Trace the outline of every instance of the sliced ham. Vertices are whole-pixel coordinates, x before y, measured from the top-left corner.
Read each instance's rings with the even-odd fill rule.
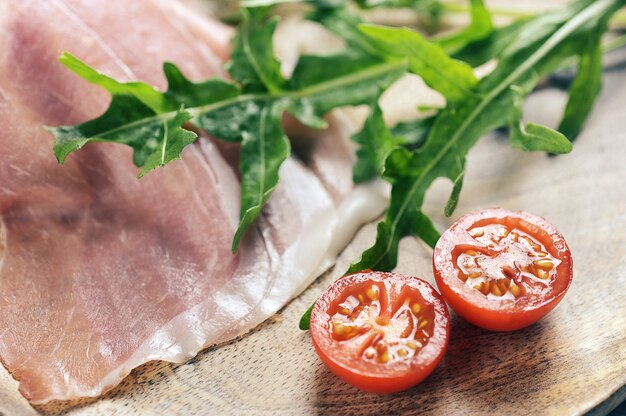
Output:
[[[88,145],[59,167],[52,154],[53,139],[41,126],[78,123],[102,114],[108,103],[108,95],[65,69],[56,61],[60,51],[69,51],[103,72],[122,80],[140,79],[164,89],[165,81],[159,68],[164,60],[175,62],[190,78],[199,79],[223,73],[222,63],[227,53],[231,30],[175,1],[109,0],[105,3],[93,0],[0,1],[0,209],[0,359],[20,384],[20,392],[34,404],[98,395],[119,383],[134,367],[151,360],[185,361],[205,347],[241,335],[272,315],[334,260],[334,256],[361,223],[380,213],[385,198],[367,199],[373,194],[369,188],[354,189],[346,179],[351,161],[336,157],[330,149],[332,139],[346,143],[347,135],[337,126],[322,134],[327,143],[302,162],[292,158],[281,167],[281,182],[258,222],[249,231],[236,256],[229,251],[239,212],[239,183],[235,171],[213,141],[205,136],[184,151],[182,159],[137,181],[129,147],[111,144]],[[341,188],[333,189],[330,183],[342,183]],[[338,181],[328,180],[337,171]]]

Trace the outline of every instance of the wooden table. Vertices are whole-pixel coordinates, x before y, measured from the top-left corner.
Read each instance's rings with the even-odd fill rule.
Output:
[[[57,403],[33,409],[17,392],[17,384],[5,370],[0,370],[0,415],[55,414],[65,412],[71,415],[198,414],[298,415],[303,414],[430,414],[439,415],[480,414],[553,415],[594,413],[604,414],[626,397],[626,184],[626,69],[613,68],[606,74],[605,87],[596,109],[570,155],[553,158],[537,153],[525,153],[511,149],[502,137],[488,136],[470,153],[466,178],[459,208],[452,219],[443,218],[442,209],[451,184],[439,181],[427,196],[426,209],[442,230],[461,214],[485,207],[500,206],[511,209],[522,209],[546,217],[563,232],[572,250],[575,266],[574,283],[561,305],[537,325],[512,333],[492,333],[472,326],[453,315],[450,346],[443,361],[429,379],[405,393],[384,396],[364,394],[337,379],[325,367],[314,352],[307,333],[296,329],[300,314],[321,293],[374,238],[374,225],[366,226],[340,257],[337,266],[270,320],[243,338],[208,350],[186,364],[149,363],[133,372],[120,386],[102,398],[69,403]],[[548,89],[533,94],[526,105],[526,115],[533,120],[555,126],[564,105],[565,93]],[[406,239],[401,245],[399,272],[421,276],[432,282],[430,249],[413,239]]]

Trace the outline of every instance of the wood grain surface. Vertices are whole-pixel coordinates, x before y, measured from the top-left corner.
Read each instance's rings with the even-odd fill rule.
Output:
[[[605,414],[626,397],[626,192],[626,71],[615,62],[624,61],[613,56],[611,69],[607,72],[602,96],[572,154],[553,158],[537,153],[525,153],[511,149],[503,138],[494,135],[484,138],[469,155],[468,169],[459,207],[451,220],[443,217],[442,208],[452,185],[441,180],[427,195],[426,210],[442,230],[462,214],[485,207],[499,206],[511,209],[522,209],[545,217],[563,232],[572,250],[575,268],[573,285],[561,304],[545,319],[526,329],[511,333],[495,333],[476,328],[452,314],[450,349],[436,371],[422,384],[406,392],[392,395],[369,395],[356,390],[333,376],[316,356],[307,333],[297,330],[297,321],[304,310],[374,238],[374,225],[366,226],[339,259],[337,266],[269,321],[241,339],[205,351],[187,364],[150,363],[134,371],[120,386],[99,399],[55,403],[34,408],[17,393],[17,384],[4,369],[0,369],[0,415],[65,414],[74,415],[196,415],[409,414],[457,415],[462,414],[555,415],[583,414],[594,409],[596,414]],[[556,125],[566,100],[562,91],[547,89],[532,94],[526,106],[527,116],[534,121]],[[406,239],[401,245],[399,272],[421,276],[434,283],[431,270],[431,250],[414,239]]]

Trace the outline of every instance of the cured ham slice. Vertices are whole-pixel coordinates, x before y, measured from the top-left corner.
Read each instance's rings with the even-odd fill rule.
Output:
[[[110,0],[104,4],[95,0],[1,1],[0,6],[0,179],[0,360],[20,383],[20,392],[34,404],[98,395],[120,382],[134,367],[151,360],[184,361],[194,356],[201,348],[241,335],[273,314],[332,262],[337,251],[362,220],[376,216],[385,202],[367,203],[368,189],[330,189],[322,172],[345,172],[346,160],[332,160],[331,153],[321,151],[313,170],[294,158],[283,163],[280,183],[259,221],[249,231],[236,256],[229,251],[239,212],[239,184],[236,173],[212,140],[205,136],[184,151],[182,159],[137,181],[130,148],[111,144],[90,145],[59,167],[52,154],[53,139],[41,126],[78,123],[101,114],[109,103],[108,95],[64,69],[55,59],[62,50],[71,52],[96,68],[121,80],[141,79],[162,88],[165,83],[160,71],[161,61],[173,61],[194,80],[223,72],[221,64],[228,51],[229,29],[174,1]],[[359,213],[358,220],[344,221],[348,212]]]

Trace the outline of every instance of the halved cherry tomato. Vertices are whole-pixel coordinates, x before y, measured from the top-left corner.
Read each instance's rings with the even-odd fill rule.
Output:
[[[421,279],[397,274],[367,271],[347,276],[337,281],[327,289],[316,303],[312,311],[310,333],[317,353],[330,370],[345,381],[365,391],[377,393],[392,393],[412,387],[423,380],[434,370],[446,351],[449,337],[449,314],[444,301],[431,285]]]
[[[522,211],[514,212],[497,208],[484,210],[463,216],[442,235],[435,248],[433,256],[433,265],[436,282],[443,296],[454,311],[469,322],[486,329],[500,331],[516,330],[535,323],[553,309],[561,300],[571,284],[573,266],[570,251],[561,233],[543,218]]]

